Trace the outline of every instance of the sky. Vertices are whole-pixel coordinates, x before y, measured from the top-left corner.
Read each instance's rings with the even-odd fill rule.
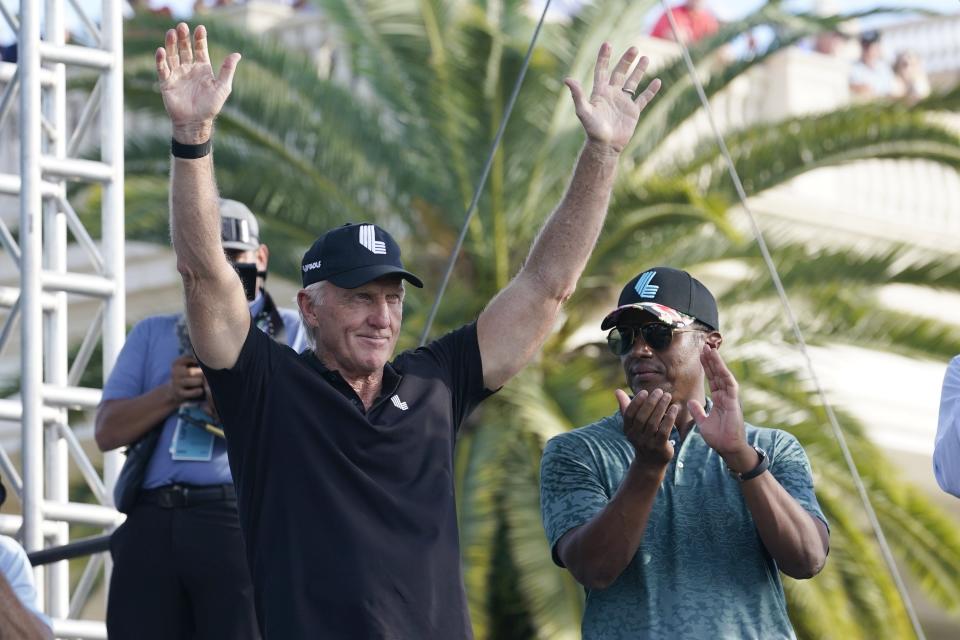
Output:
[[[874,0],[785,0],[784,5],[790,9],[800,11],[809,11],[818,6],[824,6],[833,11],[849,12],[883,6],[911,7],[929,9],[946,13],[960,13],[960,0],[903,0],[899,2],[878,2]],[[763,4],[765,0],[708,0],[707,5],[723,20],[732,20],[737,19],[751,12]],[[152,7],[169,6],[176,17],[188,18],[195,0],[149,0]],[[101,0],[78,0],[79,4],[93,21],[99,20]],[[581,4],[583,0],[553,0],[551,6],[559,11],[569,11]],[[13,39],[13,32],[4,20],[0,17],[0,44],[9,44]],[[0,0],[3,5],[12,13],[18,10],[20,0]],[[69,23],[79,25],[72,8],[68,2],[63,2],[67,9]],[[889,21],[891,17],[880,17],[870,22],[868,26],[877,26],[885,21]],[[534,0],[534,4],[542,6],[545,0]]]

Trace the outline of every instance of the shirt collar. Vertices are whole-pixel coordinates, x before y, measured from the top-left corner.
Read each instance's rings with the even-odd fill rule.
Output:
[[[255,316],[263,310],[265,304],[265,300],[263,296],[258,289],[256,296],[254,300],[249,302],[248,305],[252,316]]]
[[[310,366],[315,370],[326,380],[332,384],[341,386],[352,390],[338,371],[329,369],[312,350],[308,349],[298,355]],[[403,376],[388,362],[384,365],[383,372],[383,376],[379,398],[391,395],[395,392]]]

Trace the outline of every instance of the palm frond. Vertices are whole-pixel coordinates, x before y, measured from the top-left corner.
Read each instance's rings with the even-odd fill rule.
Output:
[[[866,638],[909,635],[910,626],[866,523],[845,463],[805,373],[789,366],[795,347],[756,249],[729,219],[736,198],[711,139],[683,154],[674,149],[669,135],[696,115],[700,106],[681,60],[662,64],[664,90],[647,111],[618,177],[605,231],[559,329],[538,360],[475,414],[459,435],[454,465],[465,581],[477,638],[500,638],[509,624],[543,638],[576,637],[584,594],[568,573],[554,566],[539,521],[537,481],[540,450],[549,436],[617,410],[611,391],[624,382],[617,360],[581,331],[614,302],[620,284],[647,265],[672,264],[699,272],[734,266],[717,293],[724,316],[725,353],[742,388],[745,415],[753,423],[784,428],[800,438],[812,462],[822,507],[831,523],[833,546],[826,570],[813,581],[785,581],[792,617],[800,636]],[[257,37],[213,20],[208,24],[215,61],[234,49],[244,54],[230,100],[217,125],[216,160],[221,193],[247,202],[258,212],[272,251],[271,269],[293,276],[301,251],[320,230],[347,219],[372,219],[389,226],[404,246],[417,247],[404,257],[412,269],[438,282],[535,27],[516,0],[361,0],[315,0],[332,24],[340,55],[336,77],[319,77],[310,60],[268,37]],[[438,333],[475,316],[522,260],[540,223],[559,200],[583,137],[561,78],[564,73],[588,82],[597,50],[604,39],[623,49],[655,1],[605,0],[586,4],[566,22],[546,24],[436,324]],[[858,344],[938,357],[960,349],[960,334],[940,321],[885,308],[876,290],[890,283],[956,292],[960,287],[960,262],[892,246],[877,250],[818,250],[777,237],[769,239],[787,290],[812,344]],[[810,170],[871,158],[920,158],[959,167],[958,137],[939,122],[940,112],[960,108],[960,93],[956,90],[926,99],[909,111],[875,103],[731,132],[726,139],[750,194],[761,193]],[[851,415],[836,414],[899,559],[935,601],[948,608],[958,602],[960,567],[956,525],[896,478],[894,468]],[[157,134],[129,137],[127,146],[128,232],[166,243],[167,139],[152,57],[168,22],[137,17],[126,28],[127,106]],[[719,96],[745,74],[800,38],[856,16],[790,15],[778,2],[772,3],[692,48],[709,96]],[[749,59],[724,62],[717,53],[742,32],[757,25],[775,25],[778,35],[769,48]],[[429,296],[411,291],[400,343],[413,345]],[[507,614],[503,599],[516,600]]]
[[[821,167],[834,166],[869,158],[914,158],[930,160],[954,167],[960,166],[960,137],[916,110],[908,111],[894,106],[866,104],[816,116],[805,116],[771,124],[759,124],[725,137],[733,160],[748,195],[755,195],[784,183],[799,175]],[[694,178],[701,187],[712,192],[726,194],[732,203],[735,198],[734,189],[726,174],[726,165],[713,141],[705,141],[693,160],[677,168],[679,173]]]

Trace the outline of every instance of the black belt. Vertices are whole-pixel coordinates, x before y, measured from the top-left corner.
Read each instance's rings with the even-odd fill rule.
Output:
[[[233,484],[213,485],[192,485],[174,484],[147,490],[141,490],[138,496],[138,502],[145,504],[151,504],[166,508],[188,507],[199,504],[220,501],[235,501],[237,496]]]

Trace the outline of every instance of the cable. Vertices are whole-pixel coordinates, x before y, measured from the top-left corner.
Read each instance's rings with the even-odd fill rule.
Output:
[[[674,38],[681,48],[682,56],[708,118],[744,211],[746,215],[781,302],[810,373],[817,394],[826,413],[834,436],[838,443],[880,547],[883,558],[893,578],[916,635],[921,640],[925,637],[913,604],[895,562],[889,546],[839,424],[817,375],[805,341],[762,233],[748,204],[745,191],[724,139],[718,128],[713,112],[697,74],[685,42],[680,38],[675,20],[665,0],[660,0],[671,27]]]
[[[456,244],[453,250],[446,270],[438,292],[421,335],[420,346],[425,344],[458,257],[464,241],[471,220],[474,214],[490,171],[495,154],[498,148],[525,77],[533,51],[552,0],[546,0],[541,16],[534,32],[519,74],[515,83],[505,111],[487,157],[481,176],[466,214],[465,220]]]

